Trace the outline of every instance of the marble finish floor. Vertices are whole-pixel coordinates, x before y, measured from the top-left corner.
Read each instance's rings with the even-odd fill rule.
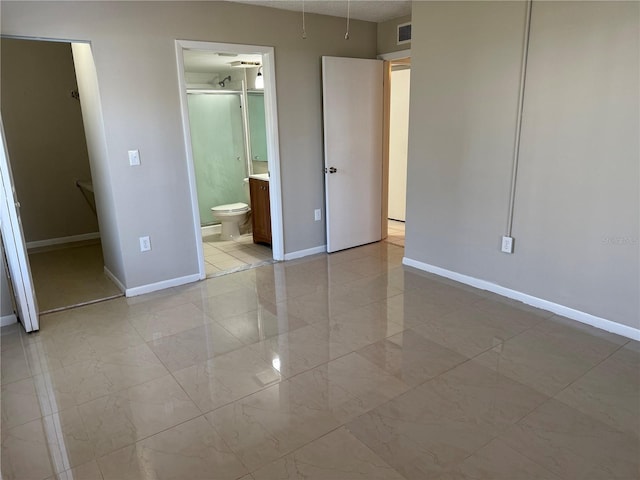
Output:
[[[123,295],[119,288],[105,275],[102,249],[99,239],[72,244],[29,251],[29,259],[38,305],[41,313]]]
[[[203,246],[205,261],[205,269],[207,277],[213,277],[237,271],[245,270],[254,266],[267,264],[273,262],[273,254],[271,248],[265,245],[253,243],[253,235],[251,233],[242,235],[238,238],[233,240],[221,240],[219,234],[208,235],[203,238]]]
[[[264,266],[149,295],[112,300],[42,317],[41,332],[27,335],[14,325],[1,330],[2,479],[6,480],[83,479],[126,480],[140,479],[345,480],[364,479],[511,480],[637,479],[640,473],[640,344],[512,301],[401,266],[403,248],[383,242],[351,250]]]
[[[385,240],[387,242],[399,246],[404,247],[405,241],[405,222],[398,221],[390,219],[388,221],[388,234]]]

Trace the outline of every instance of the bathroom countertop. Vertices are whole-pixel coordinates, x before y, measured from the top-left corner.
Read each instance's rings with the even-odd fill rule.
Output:
[[[269,181],[269,174],[267,173],[263,173],[261,174],[253,174],[248,177],[251,178],[262,180]]]

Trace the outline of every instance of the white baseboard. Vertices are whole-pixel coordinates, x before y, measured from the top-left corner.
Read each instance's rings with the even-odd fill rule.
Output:
[[[212,225],[201,227],[201,233],[202,237],[203,237],[215,234],[220,234],[221,232],[221,224],[215,224],[217,225]]]
[[[121,292],[125,292],[126,288],[125,287],[117,277],[105,266],[104,267],[104,274],[119,288]]]
[[[168,288],[174,287],[202,280],[199,273],[195,274],[154,283],[125,289],[125,297],[131,297],[136,296]]]
[[[301,258],[312,255],[320,253],[326,253],[326,244],[321,246],[315,247],[307,249],[284,254],[284,260],[286,261]]]
[[[640,329],[631,327],[562,305],[511,289],[502,286],[491,282],[462,274],[404,257],[403,264],[481,289],[489,291],[524,303],[538,308],[543,309],[585,324],[632,339],[640,341]]]
[[[30,249],[49,246],[70,243],[89,240],[98,239],[101,237],[99,232],[90,233],[49,239],[29,242],[25,243],[28,250]]]
[[[12,313],[13,314],[2,316],[0,318],[0,327],[3,327],[17,323],[17,319],[16,315]]]

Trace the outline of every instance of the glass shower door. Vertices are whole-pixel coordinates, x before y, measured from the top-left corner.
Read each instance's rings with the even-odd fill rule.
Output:
[[[246,201],[244,180],[247,176],[243,130],[243,125],[240,94],[235,93],[223,94],[188,94],[189,116],[198,201],[201,225],[209,225],[215,223],[209,208],[220,205]]]

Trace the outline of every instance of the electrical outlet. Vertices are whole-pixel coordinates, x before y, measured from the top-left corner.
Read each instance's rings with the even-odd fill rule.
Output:
[[[140,249],[141,252],[151,251],[150,237],[148,236],[142,236],[144,237],[139,237]]]
[[[502,239],[501,247],[501,251],[505,253],[513,253],[513,237],[503,236]]]
[[[314,220],[316,221],[320,221],[321,219],[321,209],[315,209],[314,212]]]
[[[128,153],[129,162],[130,166],[139,166],[140,164],[140,159],[139,150],[129,150]]]

